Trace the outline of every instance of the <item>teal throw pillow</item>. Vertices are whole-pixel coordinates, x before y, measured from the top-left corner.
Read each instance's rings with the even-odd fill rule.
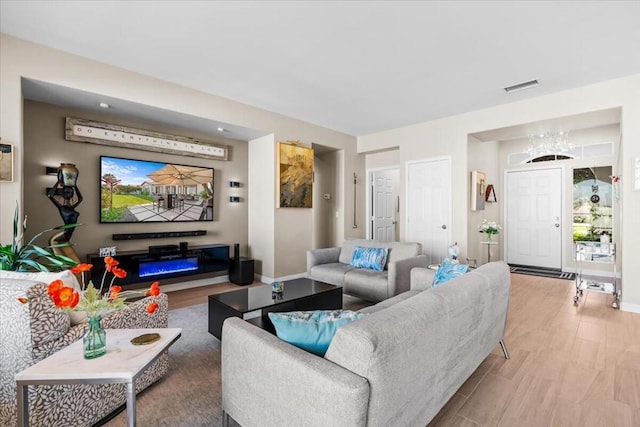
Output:
[[[468,272],[469,269],[468,265],[450,261],[447,257],[440,265],[435,275],[433,280],[432,287],[435,287],[445,282]]]
[[[387,248],[357,247],[354,250],[350,265],[357,268],[370,269],[376,271],[383,271],[386,264],[388,252]]]
[[[269,318],[274,325],[278,338],[300,348],[320,356],[324,356],[338,328],[343,325],[362,318],[367,314],[346,310],[317,310],[315,311],[303,311],[276,313],[268,313]]]

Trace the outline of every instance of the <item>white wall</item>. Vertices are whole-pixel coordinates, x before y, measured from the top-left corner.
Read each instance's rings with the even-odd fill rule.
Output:
[[[628,77],[616,79],[553,94],[507,104],[365,136],[358,137],[358,152],[364,153],[399,147],[401,164],[410,159],[448,155],[452,156],[453,189],[459,189],[453,193],[453,239],[468,246],[469,208],[467,202],[468,135],[483,131],[536,122],[583,113],[620,107],[622,111],[621,130],[621,206],[622,218],[619,248],[622,270],[622,310],[640,312],[640,270],[635,267],[640,249],[640,192],[633,192],[633,160],[640,155],[640,102],[640,73]]]
[[[336,203],[341,211],[339,238],[363,235],[363,231],[346,225],[343,218],[353,216],[352,192],[352,185],[343,180],[346,171],[364,173],[364,161],[356,152],[356,139],[351,136],[226,99],[66,53],[5,35],[0,33],[0,133],[4,143],[13,143],[15,148],[15,183],[0,184],[0,243],[10,243],[12,233],[11,221],[16,200],[22,204],[23,194],[23,142],[22,129],[23,123],[21,78],[27,78],[92,93],[103,94],[111,97],[203,118],[209,118],[231,124],[273,133],[273,140],[265,142],[275,154],[275,142],[285,140],[298,140],[307,144],[316,143],[343,151],[338,175],[341,199]],[[259,217],[274,218],[266,227],[274,227],[273,233],[256,233],[255,223],[249,237],[249,245],[265,258],[260,261],[265,273],[277,275],[286,275],[305,272],[306,264],[299,255],[309,249],[313,231],[310,225],[310,213],[298,210],[279,209],[275,212],[264,212],[265,208],[274,211],[273,203],[263,207],[248,200],[251,218]],[[253,176],[252,181],[266,179],[275,183],[275,174],[266,176],[268,170],[276,166],[260,164],[260,177]],[[296,236],[282,240],[276,245],[277,236]],[[261,160],[274,162],[275,157],[270,155]],[[356,213],[363,222],[365,213],[361,210]],[[149,241],[141,241],[141,247],[148,247]],[[269,197],[276,198],[275,191]],[[263,237],[270,241],[260,241]]]

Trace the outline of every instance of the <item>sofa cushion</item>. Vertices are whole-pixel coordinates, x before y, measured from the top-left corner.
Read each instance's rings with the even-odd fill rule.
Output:
[[[357,268],[363,268],[378,271],[383,271],[387,260],[388,248],[372,248],[356,247],[353,252],[353,256],[350,265]]]
[[[345,274],[350,271],[356,268],[348,264],[338,263],[329,263],[327,264],[321,264],[313,266],[310,270],[313,280],[317,280],[323,282],[338,286],[343,286],[344,278]]]
[[[270,312],[268,315],[275,328],[278,337],[287,342],[300,348],[320,356],[324,356],[329,345],[339,327],[343,325],[367,316],[365,314],[347,310],[316,310],[314,311],[302,311],[278,313]]]
[[[469,270],[469,266],[465,264],[461,264],[452,262],[447,259],[445,259],[441,264],[436,272],[433,280],[432,287],[435,287],[445,282],[468,272]]]
[[[376,301],[381,301],[389,297],[388,274],[387,270],[380,272],[363,269],[353,269],[345,273],[343,287],[345,292],[351,295],[355,295],[367,300]]]

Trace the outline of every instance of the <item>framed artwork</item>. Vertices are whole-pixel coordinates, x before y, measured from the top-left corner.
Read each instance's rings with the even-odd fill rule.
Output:
[[[13,148],[12,144],[6,144],[0,143],[0,182],[13,182]]]
[[[278,146],[279,207],[308,208],[312,208],[312,197],[314,166],[314,154],[313,149],[299,145],[298,143],[280,142]]]
[[[476,171],[471,171],[471,195],[470,199],[472,211],[484,210],[485,203],[486,181],[486,174],[482,172]]]

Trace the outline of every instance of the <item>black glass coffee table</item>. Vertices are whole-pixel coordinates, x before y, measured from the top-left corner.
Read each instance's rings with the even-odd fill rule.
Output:
[[[273,293],[270,284],[251,287],[209,296],[208,301],[208,331],[217,338],[221,339],[222,326],[225,319],[229,317],[239,317],[266,330],[273,333],[273,327],[268,317],[268,312],[279,312],[317,310],[330,310],[342,308],[342,288],[337,286],[305,278],[300,278],[285,282],[284,291],[280,293]]]

